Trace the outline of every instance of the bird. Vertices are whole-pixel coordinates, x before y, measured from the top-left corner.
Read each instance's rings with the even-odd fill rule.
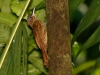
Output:
[[[35,10],[35,6],[32,13],[32,14],[29,15],[27,19],[27,21],[28,25],[32,28],[33,34],[35,38],[37,44],[42,53],[43,61],[45,67],[48,68],[48,60],[47,47],[47,33],[45,25],[39,20],[37,19],[35,13],[34,14]]]

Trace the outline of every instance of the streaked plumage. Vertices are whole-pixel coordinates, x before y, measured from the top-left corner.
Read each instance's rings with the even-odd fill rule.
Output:
[[[27,21],[29,26],[32,28],[33,32],[33,33],[35,37],[36,42],[42,53],[43,58],[44,62],[44,64],[47,68],[48,66],[48,61],[47,48],[47,33],[45,27],[41,21],[37,19],[34,13],[35,9],[34,7],[33,13],[29,15]]]

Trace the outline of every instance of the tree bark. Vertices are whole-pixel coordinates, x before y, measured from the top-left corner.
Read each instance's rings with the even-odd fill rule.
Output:
[[[48,49],[49,59],[50,57],[49,62],[49,75],[72,75],[71,57],[71,50],[70,41],[71,41],[70,39],[70,35],[69,20],[68,4],[68,0],[46,0],[46,4],[47,20],[47,28],[48,44]]]

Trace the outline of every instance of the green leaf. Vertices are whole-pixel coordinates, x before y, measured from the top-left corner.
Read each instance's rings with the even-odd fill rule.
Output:
[[[100,0],[94,0],[86,14],[85,14],[83,18],[79,24],[76,30],[73,38],[72,43],[73,45],[74,42],[81,33],[91,25],[96,18],[100,15],[100,11],[98,11],[100,8]]]
[[[100,73],[100,56],[96,61],[96,62],[90,74],[91,75],[99,75]]]
[[[18,16],[19,16],[26,2],[27,1],[20,1],[22,2],[14,1],[11,3],[11,9],[13,12],[14,13]]]
[[[0,26],[0,44],[5,43],[7,43],[9,39],[11,31],[11,29],[8,25],[1,23]]]
[[[28,36],[29,38],[29,36],[32,32],[32,31],[27,24],[27,22],[25,20],[23,23],[27,31]]]
[[[31,0],[29,7],[29,10],[31,10],[35,7],[33,6],[36,6],[43,1],[45,0]]]
[[[42,58],[42,55],[40,51],[38,50],[34,50],[29,54],[29,58],[30,57]]]
[[[29,56],[28,59],[34,66],[42,72],[46,74],[47,75],[48,74],[47,69],[46,70],[43,64],[43,60],[39,58]]]
[[[0,0],[0,11],[1,9],[1,8],[3,4],[3,1],[5,0]]]
[[[29,53],[35,48],[33,46],[29,45],[28,48],[28,53]]]
[[[77,74],[87,69],[89,69],[89,68],[94,66],[95,62],[95,60],[91,60],[93,61],[87,61],[75,68],[74,67],[73,74],[74,75],[79,75]],[[94,75],[95,75],[95,74],[94,73]]]
[[[4,0],[2,3],[2,5],[1,12],[10,13],[11,13],[10,5],[10,1],[12,0]]]
[[[25,12],[26,8],[27,8],[30,1],[31,0],[28,0],[26,3],[26,4],[18,20],[16,24],[13,29],[12,34],[11,32],[11,36],[4,50],[3,51],[3,52],[0,58],[0,68],[1,68],[5,58],[7,54],[12,41],[17,30],[23,16]]]
[[[0,23],[3,23],[10,26],[11,28],[13,25],[17,20],[17,19],[14,15],[7,13],[0,12]]]
[[[23,72],[22,70],[23,75],[27,75],[27,55],[28,43],[28,37],[26,29],[24,25],[22,25],[23,32],[22,35],[23,35],[22,40],[22,49],[23,55],[22,53],[23,60],[22,58],[23,66],[22,64],[23,69],[22,67]]]
[[[5,60],[1,69],[0,68],[0,72],[1,74],[0,75],[18,75],[20,74],[20,65],[21,51],[21,31],[22,31],[19,27],[17,31],[17,32],[13,41],[7,54]],[[5,67],[6,67],[6,68],[5,69]],[[12,70],[13,70],[13,71],[12,72]],[[4,71],[5,71],[5,72],[4,73]]]
[[[76,11],[74,10],[78,8],[77,7],[85,0],[68,0],[69,4],[69,13],[70,15],[74,12],[72,11]]]
[[[77,55],[78,56],[81,51],[85,50],[90,47],[100,42],[100,25],[95,31],[89,38],[83,45],[79,51]]]
[[[28,64],[28,75],[39,75],[43,72],[40,71],[31,64]]]
[[[1,68],[0,69],[0,75],[7,75],[8,73],[9,68],[11,63],[11,53],[10,52],[12,51],[9,51],[8,54],[7,54],[3,64]],[[11,71],[11,73],[12,73],[12,72]]]
[[[1,71],[5,68],[3,66],[6,66],[7,68],[7,70],[5,69],[7,73],[2,75],[19,75],[21,74],[19,73],[23,73],[23,75],[27,75],[27,53],[26,55],[27,51],[27,33],[24,26],[21,24],[20,25],[17,30],[16,34],[14,38],[10,48],[8,52],[9,54],[10,52],[9,56],[6,56],[6,59],[7,57],[9,62],[5,62],[4,60],[4,63],[7,63],[3,65],[1,69],[0,71]],[[5,65],[8,63],[8,66]],[[22,72],[21,71],[21,66],[22,68]]]
[[[46,20],[46,13],[45,9],[40,9],[42,10],[39,10],[35,12],[37,19],[42,21],[43,22],[47,21]]]
[[[45,8],[45,0],[43,0],[43,1],[39,3],[36,7],[36,10],[39,10]]]
[[[22,26],[21,23],[17,30],[15,37],[12,43],[13,43],[12,53],[13,51],[12,57],[13,55],[12,59],[13,65],[12,64],[13,70],[13,74],[11,75],[20,75],[21,67],[21,51],[22,47],[21,49],[22,45]]]
[[[33,36],[32,37],[30,36],[28,43],[29,45],[33,46],[33,48],[38,49],[38,47],[35,40],[35,38]],[[32,34],[33,35],[33,34]]]

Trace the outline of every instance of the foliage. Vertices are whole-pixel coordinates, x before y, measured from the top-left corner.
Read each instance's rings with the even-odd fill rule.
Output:
[[[28,72],[28,75],[38,75],[43,74],[47,75],[48,73],[46,68],[44,67],[43,62],[42,56],[40,51],[37,45],[36,45],[34,37],[31,30],[28,26],[26,22],[27,22],[27,17],[31,12],[32,11],[34,6],[37,6],[38,8],[38,10],[36,10],[36,15],[38,19],[44,22],[45,22],[45,10],[43,9],[44,7],[44,0],[38,0],[40,1],[35,0],[31,0],[30,5],[28,4],[29,5],[22,20],[21,19],[27,6],[27,2],[30,2],[26,0],[22,1],[12,0],[7,1],[5,0],[1,0],[1,2],[5,5],[0,4],[0,36],[0,54],[1,54],[0,58],[1,64],[0,63],[1,68],[0,71],[0,75],[21,75],[19,74],[27,75]],[[7,6],[7,10],[5,10],[6,8]],[[2,60],[3,61],[3,65],[2,62]],[[28,71],[27,69],[28,66]],[[41,5],[42,3],[42,7]],[[14,39],[13,37],[14,35]],[[12,40],[12,44],[11,42]],[[28,59],[26,58],[28,57]],[[28,53],[28,56],[27,55]],[[4,62],[3,60],[4,59]],[[28,61],[28,64],[27,62]]]
[[[97,70],[100,70],[100,68],[94,68],[93,70],[92,70],[94,63],[95,65],[96,66],[100,67],[99,66],[100,62],[98,61],[100,60],[99,57],[100,52],[99,51],[99,47],[100,37],[99,33],[100,31],[100,27],[99,23],[98,23],[100,19],[98,18],[100,13],[100,11],[98,11],[100,7],[100,0],[96,0],[92,1],[90,6],[86,8],[88,8],[88,9],[86,13],[82,14],[81,9],[83,8],[79,9],[75,10],[77,11],[72,12],[70,11],[71,14],[70,15],[76,14],[74,13],[78,11],[78,13],[80,12],[83,17],[82,16],[80,21],[79,19],[79,24],[78,22],[77,27],[74,33],[72,40],[72,47],[73,57],[74,65],[78,65],[76,66],[74,66],[73,71],[73,75],[77,75],[75,74],[80,75],[80,74],[85,75],[99,75],[100,72]],[[91,53],[92,52],[93,52],[96,57],[94,60],[93,58],[89,57]],[[98,52],[97,56],[95,55],[96,51]],[[81,3],[84,0],[80,0]],[[96,63],[99,63],[97,64],[95,64],[95,61],[97,62]],[[70,0],[69,2],[70,2],[74,0]],[[82,5],[87,5],[85,4],[84,4]],[[79,15],[80,14],[76,15],[79,16]],[[89,50],[94,50],[92,51],[91,51]],[[96,61],[96,60],[96,58],[98,60]],[[77,5],[76,2],[75,4]],[[89,69],[90,68],[92,69]],[[90,71],[91,70],[93,71]]]
[[[37,45],[36,44],[34,37],[30,28],[28,27],[27,22],[27,17],[32,11],[34,6],[36,6],[36,11],[35,13],[37,18],[46,24],[45,2],[45,0],[31,0],[29,5],[26,11],[25,8],[27,5],[27,1],[29,0],[1,0],[0,3],[0,63],[1,61],[5,52],[7,52],[5,56],[6,56],[2,65],[0,64],[0,66],[2,66],[0,70],[0,75],[17,75],[22,74],[27,75],[48,75],[48,70],[44,67],[43,62],[42,56],[40,51]],[[91,5],[87,7],[88,9],[88,11],[86,13],[82,14],[82,13],[78,6],[83,4],[88,5],[86,0],[69,0],[69,9],[71,29],[72,54],[73,62],[75,66],[73,66],[73,75],[95,75],[99,75],[100,65],[99,67],[100,61],[99,63],[100,59],[99,55],[94,59],[89,57],[91,53],[92,52],[93,52],[93,56],[95,53],[97,56],[96,51],[100,54],[99,51],[100,34],[99,36],[100,29],[99,20],[100,20],[99,16],[100,10],[99,11],[100,5],[100,0],[93,0],[95,1],[89,0],[91,1]],[[74,30],[73,29],[72,31],[73,27],[75,27]],[[90,61],[87,59],[91,59]],[[76,24],[74,23],[79,22]],[[26,12],[21,12],[24,11]],[[14,38],[11,37],[13,37],[14,35]],[[94,51],[90,51],[91,50],[92,50]],[[28,66],[28,71],[27,69]],[[24,17],[23,15],[24,13]],[[8,48],[8,52],[7,50]],[[95,62],[96,60],[96,64]]]

